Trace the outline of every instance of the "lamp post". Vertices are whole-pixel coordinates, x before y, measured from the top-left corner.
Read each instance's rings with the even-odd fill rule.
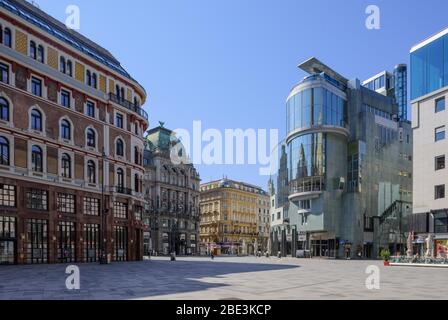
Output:
[[[107,234],[106,230],[107,226],[107,210],[105,206],[105,197],[104,192],[105,186],[104,182],[105,170],[105,164],[107,157],[105,153],[103,147],[102,156],[102,170],[101,203],[100,209],[101,219],[101,241],[100,246],[101,244],[101,249],[100,264],[106,264],[108,263],[107,254]]]

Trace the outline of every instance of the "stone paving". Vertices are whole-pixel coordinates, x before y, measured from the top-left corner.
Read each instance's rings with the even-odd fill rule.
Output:
[[[122,263],[115,263],[110,265],[80,264],[81,286],[80,290],[68,291],[65,286],[66,274],[66,265],[0,266],[0,300],[20,299],[35,300],[47,299],[51,300],[140,299],[181,299],[196,300],[247,299],[262,300],[294,299],[446,299],[448,295],[448,269],[403,267],[383,267],[380,261],[297,259],[288,258],[218,257],[213,261],[208,258],[179,258],[174,263],[165,257],[156,257],[149,261]],[[380,271],[380,290],[367,290],[365,283],[367,278],[366,269],[370,265],[378,266]]]

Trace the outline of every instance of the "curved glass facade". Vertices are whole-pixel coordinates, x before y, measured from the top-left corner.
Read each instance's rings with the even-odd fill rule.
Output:
[[[316,88],[309,88],[301,91],[288,99],[287,104],[287,131],[288,133],[297,129],[320,125],[328,125],[346,127],[347,104],[345,100],[325,88],[318,87]]]
[[[288,144],[288,148],[289,156],[288,154],[289,168],[289,180],[294,180],[308,177],[319,176],[325,176],[326,138],[326,133],[314,133],[297,137]]]

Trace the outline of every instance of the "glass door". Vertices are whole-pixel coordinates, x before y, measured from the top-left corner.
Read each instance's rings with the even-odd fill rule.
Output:
[[[115,235],[114,244],[114,260],[117,261],[126,261],[127,259],[127,229],[126,227],[118,226],[114,226],[114,237]]]
[[[0,264],[15,264],[17,260],[16,249],[16,218],[12,217],[8,217],[0,216]]]
[[[60,221],[57,228],[58,238],[58,261],[61,263],[68,263],[76,261],[76,241],[75,222],[68,222]]]
[[[15,264],[16,255],[15,252],[15,241],[4,241],[0,240],[0,265],[9,264]]]
[[[48,220],[32,219],[28,219],[26,222],[27,230],[26,247],[27,259],[27,263],[32,264],[39,264],[48,262]]]
[[[97,262],[100,252],[100,226],[97,224],[85,224],[84,227],[84,262]]]

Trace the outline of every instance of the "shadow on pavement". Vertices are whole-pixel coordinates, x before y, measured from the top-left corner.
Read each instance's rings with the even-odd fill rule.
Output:
[[[229,262],[224,259],[217,259],[213,261],[204,260],[196,261],[185,261],[179,260],[172,262],[160,259],[138,262],[114,263],[110,265],[86,264],[78,264],[80,271],[81,289],[70,291],[65,288],[65,281],[69,275],[64,273],[67,265],[45,265],[0,267],[0,300],[21,299],[81,300],[102,299],[114,300],[148,298],[156,296],[186,293],[227,286],[218,279],[228,274],[283,270],[296,268],[300,266],[283,264],[279,265],[268,263],[251,263]],[[212,284],[199,280],[203,278],[214,278]]]

